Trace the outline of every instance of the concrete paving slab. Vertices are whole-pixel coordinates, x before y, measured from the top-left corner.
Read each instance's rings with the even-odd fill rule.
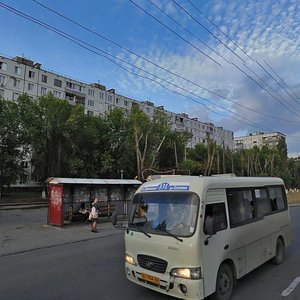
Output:
[[[98,224],[98,233],[91,232],[91,225],[83,222],[75,222],[61,228],[56,226],[47,225],[47,208],[43,207],[31,209],[30,208],[24,209],[21,208],[12,210],[0,210],[0,256],[8,255],[30,251],[38,249],[53,247],[70,243],[74,243],[86,240],[101,238],[113,235],[123,235],[125,231],[118,230],[109,222]]]

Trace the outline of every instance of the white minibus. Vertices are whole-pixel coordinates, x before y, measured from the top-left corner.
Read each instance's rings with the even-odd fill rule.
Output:
[[[125,235],[125,269],[127,278],[132,282],[165,294],[182,299],[203,299],[208,296],[218,300],[230,299],[234,285],[237,280],[257,267],[270,260],[276,264],[280,264],[284,260],[285,248],[291,243],[291,235],[289,214],[284,184],[280,178],[224,176],[199,177],[193,176],[172,176],[147,182],[140,186],[133,199],[132,206],[128,216],[128,225]]]

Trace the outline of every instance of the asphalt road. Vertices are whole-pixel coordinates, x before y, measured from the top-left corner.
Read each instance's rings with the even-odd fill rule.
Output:
[[[0,257],[0,299],[18,300],[51,299],[95,299],[108,300],[120,299],[129,300],[136,299],[151,300],[174,299],[139,286],[127,281],[124,272],[124,240],[123,235],[116,235],[85,241]],[[286,259],[282,265],[278,266],[266,263],[240,280],[235,288],[232,300],[268,300],[291,299],[300,300],[300,282],[288,297],[281,297],[282,292],[287,289],[294,279],[300,276],[300,253],[299,249],[300,243],[300,206],[291,208],[291,217],[294,236],[294,242],[288,249],[286,253]]]

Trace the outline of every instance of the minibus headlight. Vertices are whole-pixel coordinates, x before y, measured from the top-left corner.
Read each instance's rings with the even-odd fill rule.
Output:
[[[192,279],[200,279],[201,277],[201,269],[200,267],[198,268],[175,268],[171,270],[171,276],[179,277],[183,278]]]
[[[125,261],[130,264],[132,265],[136,265],[135,259],[131,256],[127,254],[125,256]]]

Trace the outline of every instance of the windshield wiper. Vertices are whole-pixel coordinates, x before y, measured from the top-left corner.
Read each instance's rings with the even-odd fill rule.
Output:
[[[145,231],[142,229],[141,228],[139,225],[132,223],[128,224],[131,225],[136,228],[139,229],[137,230],[143,233],[150,238],[151,238],[151,235],[150,235]]]
[[[173,234],[169,231],[163,228],[159,228],[158,230],[159,230],[166,233],[170,236],[175,238],[176,239],[181,242],[183,242],[183,239],[182,239],[177,236]]]

